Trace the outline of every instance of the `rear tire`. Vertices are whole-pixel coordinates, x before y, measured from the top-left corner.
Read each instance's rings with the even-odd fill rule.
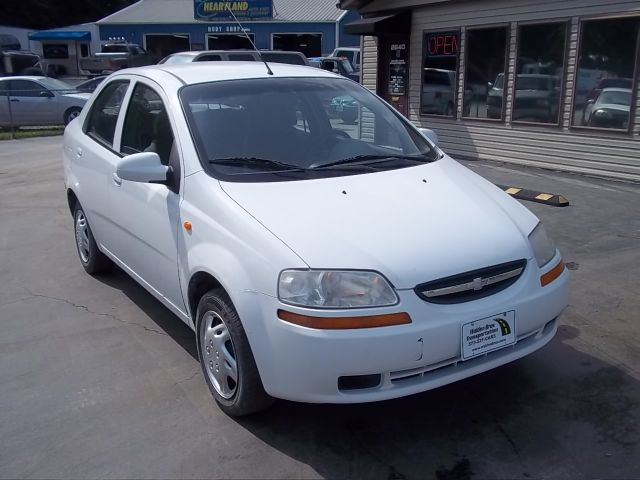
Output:
[[[264,390],[254,357],[240,319],[227,294],[222,289],[214,289],[204,294],[198,305],[196,318],[198,351],[201,367],[207,384],[218,405],[228,416],[237,417],[248,415],[269,408],[275,401]]]
[[[98,248],[84,211],[78,202],[74,209],[74,228],[77,251],[82,265],[86,272],[92,275],[103,273],[110,271],[113,267],[112,261],[101,252]]]

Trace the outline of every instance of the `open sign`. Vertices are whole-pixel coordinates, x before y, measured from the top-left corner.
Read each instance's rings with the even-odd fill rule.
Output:
[[[459,51],[459,32],[455,31],[453,32],[441,32],[428,34],[426,37],[426,51],[428,56],[433,57],[442,57],[457,56]]]

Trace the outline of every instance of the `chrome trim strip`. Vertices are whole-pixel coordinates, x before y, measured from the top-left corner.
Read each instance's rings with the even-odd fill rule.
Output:
[[[435,297],[453,294],[468,291],[477,291],[487,286],[494,284],[519,276],[525,267],[519,267],[519,268],[485,278],[479,277],[470,282],[429,290],[422,291],[421,293],[427,297]]]

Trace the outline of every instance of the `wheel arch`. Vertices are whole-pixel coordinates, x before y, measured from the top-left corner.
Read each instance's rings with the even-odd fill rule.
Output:
[[[79,203],[77,196],[74,191],[70,188],[68,188],[67,191],[67,200],[70,212],[72,216],[73,216],[76,205]]]
[[[196,318],[198,304],[203,295],[209,291],[215,289],[222,289],[228,296],[228,293],[223,286],[221,282],[216,279],[212,274],[206,271],[201,270],[196,272],[190,277],[187,290],[187,298],[189,311],[194,327],[197,327],[197,316]]]

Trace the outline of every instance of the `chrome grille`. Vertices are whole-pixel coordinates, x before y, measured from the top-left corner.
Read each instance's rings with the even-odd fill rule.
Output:
[[[526,266],[526,259],[514,261],[458,274],[418,285],[414,289],[418,296],[428,302],[442,304],[467,302],[494,294],[513,284],[520,277]]]

